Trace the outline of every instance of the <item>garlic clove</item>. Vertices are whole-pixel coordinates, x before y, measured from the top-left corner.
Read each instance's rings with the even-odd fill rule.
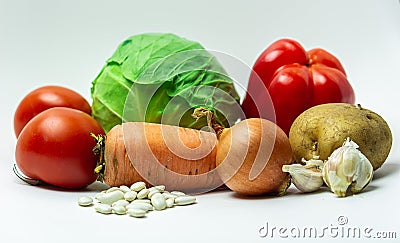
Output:
[[[282,171],[287,172],[291,175],[292,181],[296,188],[303,192],[312,192],[318,190],[322,186],[323,182],[321,167],[323,164],[322,160],[313,159],[308,161],[304,160],[302,161],[306,163],[306,165],[296,164],[287,165],[283,165]]]
[[[338,148],[331,154],[322,169],[322,173],[323,179],[330,189],[333,192],[340,197],[345,197],[348,192],[354,193],[358,193],[368,185],[372,179],[373,167],[369,161],[358,149],[358,145],[354,142],[347,138],[342,147]]]
[[[364,154],[360,153],[359,152],[360,159],[363,160],[363,166],[361,166],[360,171],[355,175],[355,179],[353,184],[352,185],[351,190],[353,193],[357,193],[364,189],[372,180],[373,176],[373,168],[371,164]],[[371,166],[367,166],[370,165],[371,165]]]

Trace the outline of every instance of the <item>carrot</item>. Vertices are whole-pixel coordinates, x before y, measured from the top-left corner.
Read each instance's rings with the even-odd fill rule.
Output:
[[[121,125],[117,125],[108,132],[102,146],[101,159],[100,165],[103,182],[111,186],[129,185],[138,181],[146,181],[149,185],[165,185],[168,190],[180,190],[188,192],[199,192],[213,189],[223,184],[215,169],[216,165],[216,152],[217,136],[213,133],[205,131],[167,125],[139,122],[128,122]]]

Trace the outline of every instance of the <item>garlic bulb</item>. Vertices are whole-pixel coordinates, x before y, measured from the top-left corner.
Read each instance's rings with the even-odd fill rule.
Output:
[[[322,172],[323,161],[316,158],[307,161],[303,159],[304,165],[299,164],[283,165],[282,171],[287,172],[291,175],[292,181],[296,188],[303,192],[312,192],[317,190],[321,187],[323,183]]]
[[[358,193],[369,184],[372,179],[373,172],[373,168],[369,160],[357,149],[359,145],[347,138],[342,147],[338,148],[333,152],[325,163],[322,170],[323,178],[325,182],[334,193],[340,197],[345,197],[347,192]]]

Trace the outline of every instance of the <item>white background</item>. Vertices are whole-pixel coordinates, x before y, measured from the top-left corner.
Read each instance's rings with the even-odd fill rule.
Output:
[[[399,146],[400,128],[399,99],[400,39],[400,5],[398,0],[346,0],[324,1],[309,0],[257,1],[218,1],[212,0],[190,1],[130,1],[116,0],[110,1],[0,0],[0,182],[2,186],[0,201],[0,242],[133,242],[137,241],[158,242],[265,242],[280,239],[279,235],[259,237],[257,230],[268,222],[270,227],[315,227],[319,229],[332,225],[337,227],[339,215],[348,217],[348,227],[373,228],[372,235],[378,231],[397,231],[397,241],[400,237],[400,198],[399,194],[400,158]],[[357,102],[383,116],[391,127],[394,140],[391,154],[383,167],[376,172],[374,180],[364,193],[346,198],[337,198],[334,194],[323,191],[311,194],[301,194],[291,187],[285,197],[242,198],[231,192],[215,192],[198,196],[198,204],[188,207],[181,207],[159,212],[151,212],[146,219],[136,219],[125,216],[106,216],[95,213],[92,208],[80,208],[76,202],[80,195],[93,195],[102,185],[94,184],[85,191],[75,192],[33,187],[18,181],[12,173],[16,140],[13,131],[13,115],[18,103],[29,91],[46,84],[57,84],[72,88],[90,100],[91,82],[120,42],[132,35],[145,32],[171,32],[202,43],[206,48],[221,51],[234,56],[251,66],[259,54],[272,42],[283,37],[293,38],[301,42],[305,48],[322,47],[333,53],[341,60],[356,93]],[[338,241],[326,236],[325,241]],[[292,239],[297,243],[308,239]],[[370,243],[378,239],[368,239]]]

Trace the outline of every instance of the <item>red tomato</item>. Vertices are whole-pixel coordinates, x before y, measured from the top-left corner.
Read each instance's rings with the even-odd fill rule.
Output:
[[[56,86],[44,86],[33,91],[26,95],[23,99],[18,106],[14,116],[14,131],[17,138],[23,128],[33,117],[37,115],[43,111],[53,107],[67,107],[72,108],[83,111],[88,114],[91,114],[91,108],[88,102],[81,95],[74,91],[70,89],[64,87]]]
[[[90,184],[96,180],[97,176],[94,172],[98,157],[94,154],[92,150],[96,143],[93,137],[89,136],[91,132],[95,134],[104,134],[103,130],[96,120],[89,115],[81,111],[75,109],[60,107],[55,107],[42,112],[29,121],[22,131],[17,141],[15,158],[19,169],[27,176],[33,179],[37,179],[46,183],[64,188],[75,189],[84,187]]]
[[[355,98],[354,91],[348,81],[343,67],[337,58],[323,49],[317,48],[307,51],[296,41],[289,39],[281,39],[270,45],[258,58],[253,67],[254,72],[250,76],[247,93],[242,104],[243,110],[247,118],[254,117],[260,117],[275,121],[288,135],[291,125],[297,116],[307,109],[318,104],[338,102],[349,103],[355,103]],[[275,113],[275,117],[271,117],[271,112],[265,112],[263,107],[272,107],[271,101],[273,105]]]

